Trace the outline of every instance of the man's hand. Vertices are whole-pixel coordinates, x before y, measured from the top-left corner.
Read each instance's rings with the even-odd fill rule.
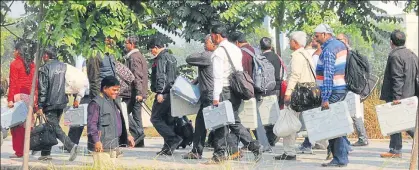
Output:
[[[397,105],[401,103],[401,101],[399,100],[393,100],[392,105]]]
[[[134,147],[135,143],[134,138],[132,136],[128,136],[128,141],[129,147]]]
[[[136,100],[139,102],[143,101],[143,97],[141,96],[136,96]]]
[[[40,109],[35,113],[39,116],[43,115],[43,111],[44,110]]]
[[[14,106],[14,105],[13,101],[9,101],[8,103],[8,107],[11,108],[15,107]]]
[[[157,99],[158,103],[162,103],[164,100],[163,95],[162,94],[158,94],[157,97]]]
[[[100,142],[96,142],[95,145],[95,152],[103,152],[103,147],[101,142],[99,141]]]
[[[329,102],[323,102],[322,101],[321,110],[325,110],[329,109]]]
[[[219,100],[213,100],[213,104],[214,106],[218,106],[219,104]]]
[[[284,100],[284,104],[285,106],[289,106],[290,105],[291,97],[290,95],[285,95]]]
[[[80,107],[79,106],[79,103],[76,99],[73,103],[73,107],[76,108]]]

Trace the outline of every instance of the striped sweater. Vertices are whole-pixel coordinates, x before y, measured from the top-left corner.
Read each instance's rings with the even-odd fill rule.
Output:
[[[324,102],[328,102],[330,96],[334,93],[346,93],[347,89],[346,88],[346,83],[344,78],[345,74],[346,61],[347,53],[347,48],[341,41],[334,39],[336,38],[331,38],[322,45],[322,52],[319,58],[316,69],[316,81],[319,87],[320,87],[322,100]]]

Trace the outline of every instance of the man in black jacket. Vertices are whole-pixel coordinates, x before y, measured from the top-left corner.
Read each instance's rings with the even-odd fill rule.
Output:
[[[155,38],[149,43],[148,48],[155,57],[154,62],[152,66],[151,83],[151,90],[156,93],[155,99],[152,108],[151,122],[156,129],[159,134],[164,138],[164,145],[161,151],[156,154],[161,155],[172,155],[173,152],[177,147],[184,140],[179,136],[175,134],[174,127],[174,119],[171,115],[170,96],[170,90],[176,78],[177,74],[177,63],[176,59],[173,55],[169,54],[168,50],[166,49],[160,39]]]
[[[39,84],[38,86],[39,90],[38,105],[39,109],[36,114],[40,115],[45,114],[45,116],[49,122],[53,124],[55,132],[57,137],[64,145],[65,149],[70,151],[70,156],[69,161],[72,161],[76,158],[78,150],[78,145],[74,144],[70,139],[63,131],[59,124],[60,119],[64,109],[67,105],[68,101],[68,97],[65,93],[65,75],[67,68],[65,64],[59,61],[57,57],[52,48],[48,48],[50,49],[45,50],[43,58],[46,63],[39,69]],[[41,157],[39,157],[39,160],[48,160],[52,159],[51,155],[51,147],[41,151]]]
[[[144,136],[145,138],[144,131],[142,122],[141,111],[141,107],[143,100],[147,98],[148,84],[148,65],[147,61],[136,46],[139,38],[132,36],[126,39],[125,43],[125,47],[128,53],[124,58],[126,61],[125,65],[128,67],[135,77],[135,78],[130,87],[131,91],[126,94],[121,93],[120,95],[123,99],[123,102],[127,102],[127,112],[132,114],[132,116],[136,124],[136,126],[130,124],[130,129],[134,129],[132,130],[136,132],[131,133],[136,135],[134,135],[136,147],[144,147]]]
[[[191,55],[186,58],[186,62],[190,65],[198,67],[198,79],[196,83],[199,83],[201,97],[200,99],[201,105],[196,118],[195,125],[195,130],[193,140],[193,147],[192,151],[182,157],[185,159],[201,159],[203,151],[206,135],[206,131],[205,124],[203,116],[203,108],[210,106],[212,101],[213,85],[213,78],[212,67],[211,56],[216,47],[213,43],[209,34],[205,38],[205,51],[200,53],[196,53]]]
[[[400,100],[414,96],[416,92],[416,80],[418,64],[418,57],[410,50],[405,47],[406,37],[404,33],[399,30],[396,30],[391,33],[390,39],[391,38],[390,42],[392,50],[389,54],[387,65],[385,70],[383,83],[381,93],[380,99],[388,102],[392,102],[395,104],[400,104]],[[402,141],[402,137],[400,132],[395,134],[391,135],[390,144],[390,151],[386,153],[379,155],[384,158],[401,158]],[[413,138],[415,132],[411,131],[406,132]]]

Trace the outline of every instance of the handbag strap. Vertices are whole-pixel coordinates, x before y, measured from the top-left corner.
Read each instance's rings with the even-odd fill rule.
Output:
[[[225,47],[223,46],[219,46],[224,49],[227,55],[229,62],[230,63],[232,68],[235,73],[236,71],[236,69],[229,54]]]
[[[279,55],[275,53],[278,57],[281,67],[281,78],[282,80],[280,81],[284,80],[285,72],[287,70],[285,65],[282,59]]]
[[[300,50],[300,52],[304,57],[306,60],[310,70],[314,78],[315,81],[316,79],[316,74],[315,74],[311,65],[309,61],[305,55],[304,56],[304,52],[303,54]]]

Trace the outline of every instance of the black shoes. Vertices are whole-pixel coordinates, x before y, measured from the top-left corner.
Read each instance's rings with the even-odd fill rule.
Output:
[[[164,147],[161,151],[157,152],[157,155],[161,156],[165,155],[163,156],[171,156],[172,154],[172,153],[169,149],[165,148]]]
[[[157,152],[157,155],[162,155],[171,156],[176,148],[182,143],[183,139],[180,137],[178,136],[172,141],[170,147],[168,144],[164,144],[164,146],[161,151]]]
[[[254,160],[256,161],[254,162],[259,162],[262,158],[262,152],[263,154],[262,148],[261,146],[258,150],[254,151],[253,152],[254,156],[255,156]]]
[[[277,156],[274,157],[275,160],[296,160],[296,155],[286,155],[284,152],[284,154]]]

